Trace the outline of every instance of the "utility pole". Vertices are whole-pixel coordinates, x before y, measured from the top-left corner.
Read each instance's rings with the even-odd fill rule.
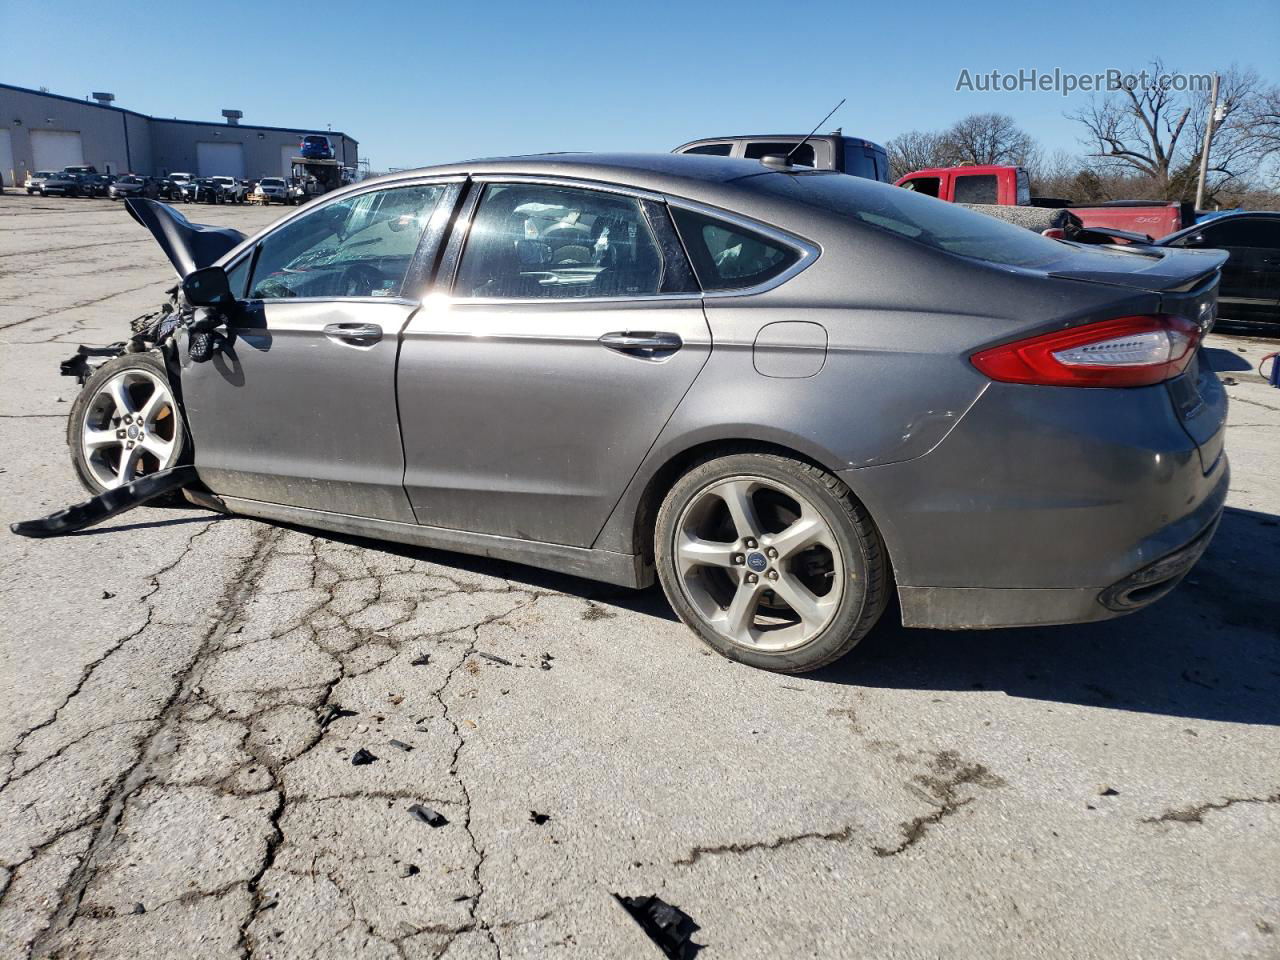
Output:
[[[1198,212],[1203,205],[1205,183],[1207,175],[1209,154],[1215,124],[1217,120],[1219,81],[1219,75],[1214,73],[1212,77],[1210,104],[1199,167],[1199,174],[1195,206]]]

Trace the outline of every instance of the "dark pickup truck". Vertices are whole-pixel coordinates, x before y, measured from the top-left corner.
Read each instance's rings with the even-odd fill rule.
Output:
[[[883,182],[889,182],[889,161],[884,147],[868,140],[846,136],[837,131],[829,134],[812,135],[807,138],[801,134],[716,137],[689,142],[674,149],[672,153],[762,159],[768,156],[785,156],[795,150],[790,162],[795,165],[832,170]]]

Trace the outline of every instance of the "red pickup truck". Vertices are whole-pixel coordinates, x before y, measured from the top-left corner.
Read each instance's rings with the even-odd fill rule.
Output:
[[[1088,227],[1102,227],[1142,234],[1157,239],[1195,223],[1194,204],[1165,201],[1114,201],[1093,205],[1073,205],[1061,200],[1040,200],[1031,197],[1029,176],[1024,168],[1004,165],[976,165],[970,166],[925,169],[909,173],[897,180],[896,185],[952,202],[973,204],[1066,207]]]

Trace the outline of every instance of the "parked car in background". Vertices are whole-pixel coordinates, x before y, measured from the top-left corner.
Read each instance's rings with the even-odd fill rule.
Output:
[[[51,177],[56,175],[56,171],[37,171],[28,173],[25,185],[26,192],[30,195],[35,194],[43,195],[43,184]]]
[[[288,200],[291,205],[298,205],[307,201],[317,190],[308,190],[308,178],[294,177],[287,177],[286,182],[288,190]]]
[[[187,202],[202,203],[222,203],[224,199],[221,185],[211,178],[197,178],[189,181],[183,186],[184,198]]]
[[[290,202],[288,186],[284,178],[264,177],[258,182],[256,193],[261,202],[286,204]]]
[[[107,197],[110,187],[117,179],[116,175],[93,174],[80,174],[83,194],[92,197]]]
[[[152,199],[158,199],[161,195],[161,182],[149,177],[145,177],[134,174],[126,174],[119,177],[110,186],[108,192],[109,199],[117,200],[132,196],[140,196]]]
[[[98,172],[95,165],[85,165],[72,165],[64,167],[62,172],[69,173],[79,174],[83,175],[90,174],[96,175]]]
[[[1175,249],[1218,249],[1228,252],[1228,259],[1222,270],[1218,299],[1220,317],[1226,320],[1244,323],[1280,324],[1280,212],[1232,212],[1193,225],[1159,240],[1156,247]]]
[[[868,179],[819,170],[803,176],[743,158],[584,154],[488,160],[398,173],[327,195],[249,239],[234,231],[198,230],[162,205],[129,201],[175,264],[188,304],[214,307],[236,352],[226,363],[177,342],[169,369],[155,353],[125,354],[100,366],[73,404],[67,431],[76,472],[94,494],[190,458],[221,509],[293,524],[511,559],[639,588],[659,579],[677,615],[714,649],[738,661],[785,672],[812,670],[844,654],[875,626],[895,590],[907,626],[962,629],[1104,620],[1145,607],[1175,587],[1212,539],[1227,495],[1226,391],[1197,351],[1215,302],[1221,251],[1076,246]],[[181,405],[156,436],[132,449],[113,417]]]
[[[168,175],[167,178],[172,199],[185,202],[187,200],[186,191],[186,186],[190,183],[193,178],[191,174],[186,172],[173,172]]]
[[[836,171],[882,182],[889,182],[889,164],[885,148],[868,140],[846,136],[837,131],[829,134],[813,135],[806,139],[804,135],[773,135],[706,138],[683,144],[671,152],[679,154],[739,157],[754,159],[792,154],[790,162],[795,165]]]
[[[84,195],[86,188],[81,175],[76,173],[59,172],[50,175],[43,183],[40,191],[42,196],[54,196],[77,197]]]
[[[334,158],[334,152],[329,140],[326,136],[318,135],[307,135],[302,138],[299,145],[299,155],[305,158],[327,160]]]
[[[224,202],[243,203],[246,198],[248,188],[244,181],[230,176],[215,176],[209,179],[220,186]]]
[[[1031,195],[1029,174],[1025,168],[1007,165],[967,165],[955,167],[928,168],[908,173],[896,181],[896,186],[950,202],[983,205],[1066,207],[1087,227],[1112,228],[1158,239],[1195,221],[1194,205],[1167,201],[1112,201],[1099,204],[1077,205],[1058,198],[1038,198]]]

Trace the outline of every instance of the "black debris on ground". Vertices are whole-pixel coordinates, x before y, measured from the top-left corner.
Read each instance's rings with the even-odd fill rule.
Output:
[[[410,661],[410,665],[415,666],[424,666],[428,664],[430,660],[430,654],[423,654]]]
[[[105,600],[115,598],[116,594],[105,589],[102,593],[101,599]]]
[[[335,720],[342,717],[348,717],[357,715],[356,711],[346,710],[336,704],[327,704],[319,709],[318,714],[318,720],[321,728],[324,729]]]
[[[408,812],[417,819],[435,828],[446,825],[448,821],[441,813],[429,807],[415,803],[408,808]]]
[[[130,912],[134,915],[141,915],[146,913],[145,906],[139,902],[133,904]]]
[[[479,656],[495,663],[506,666],[513,666],[512,662],[497,655],[481,651],[477,651]]]
[[[396,739],[389,740],[390,745],[408,753],[413,749],[412,745]]]
[[[550,653],[543,653],[538,666],[543,670],[548,670],[552,669],[551,661],[555,659]]]
[[[370,764],[379,759],[365,748],[361,748],[356,751],[351,760],[352,764],[356,766]]]
[[[656,896],[636,897],[624,897],[614,893],[617,900],[669,960],[692,960],[704,946],[692,942],[690,938],[700,927],[692,918],[677,907],[667,903]]]
[[[536,825],[542,825],[546,823],[550,820],[550,815],[531,810],[529,820]]]
[[[1097,791],[1099,796],[1114,796],[1119,795],[1119,791],[1108,785],[1100,785]]]
[[[407,878],[418,874],[421,870],[416,865],[409,863],[405,863],[400,865],[399,874],[400,878]]]

